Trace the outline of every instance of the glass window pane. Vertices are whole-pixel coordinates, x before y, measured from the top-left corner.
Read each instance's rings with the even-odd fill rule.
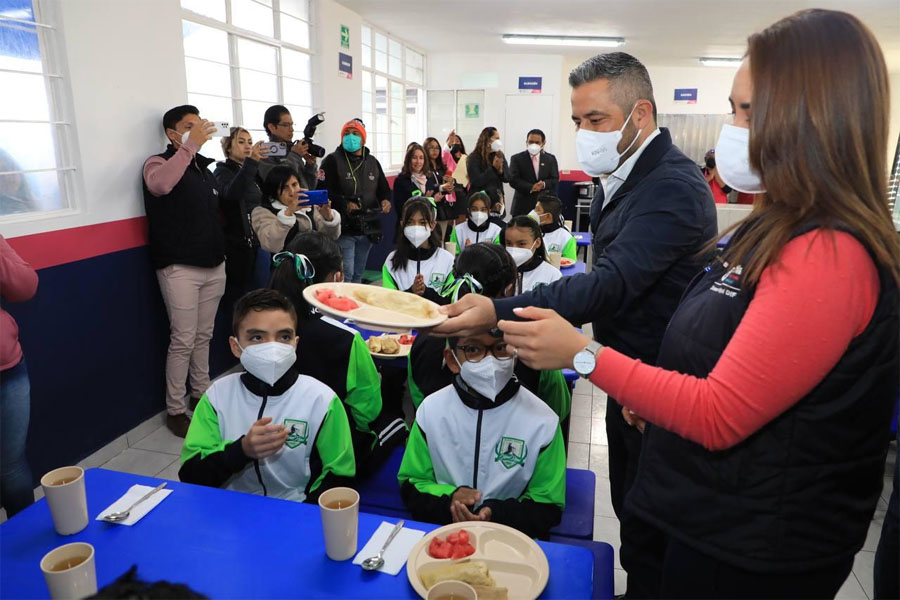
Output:
[[[375,112],[379,115],[387,115],[387,79],[381,76],[375,76]],[[378,131],[386,131],[386,127],[378,127]]]
[[[193,92],[225,96],[231,96],[232,92],[231,83],[231,70],[229,66],[193,58],[185,58],[187,88],[189,92]]]
[[[362,102],[361,107],[364,112],[371,112],[372,108],[372,104],[373,96],[371,92],[363,92],[362,97]]]
[[[420,100],[422,96],[421,90],[414,88],[406,88],[406,139],[409,141],[420,141],[423,137],[423,133],[421,129],[422,115]]]
[[[240,38],[238,38],[238,55],[239,65],[243,68],[248,68],[273,74],[277,74],[276,61],[276,47],[267,45]]]
[[[363,45],[371,45],[371,37],[372,33],[370,27],[363,25],[361,28],[361,41]]]
[[[309,49],[310,41],[309,24],[303,21],[282,13],[281,20],[281,39],[286,42]]]
[[[0,23],[0,68],[40,73],[43,69],[37,33],[33,26],[9,23]]]
[[[201,58],[227,64],[229,63],[229,57],[227,35],[224,31],[219,30],[187,21],[183,21],[183,33],[184,53],[186,57]]]
[[[271,8],[263,5],[253,0],[232,0],[232,25],[271,37],[274,35],[273,16],[273,12]]]
[[[282,74],[293,78],[307,81],[311,81],[311,56],[307,54],[287,49],[282,49]]]
[[[233,114],[233,107],[231,99],[194,93],[188,93],[188,103],[197,107],[202,118],[214,121],[227,121],[234,125],[239,125],[234,121]]]
[[[371,74],[367,73],[363,73],[361,78],[362,82],[362,88],[363,92],[372,93],[372,78]]]
[[[393,57],[402,58],[402,44],[394,39],[389,39],[389,54]]]
[[[372,50],[370,46],[363,45],[361,50],[362,54],[362,58],[361,63],[362,67],[367,68],[372,68]]]
[[[403,77],[403,65],[402,60],[403,54],[402,45],[398,42],[392,39],[389,42],[389,73],[394,76],[399,77]]]
[[[185,9],[190,10],[194,12],[220,21],[224,23],[226,19],[225,3],[224,0],[181,0],[181,6]]]
[[[52,169],[57,168],[54,146],[53,126],[49,124],[23,123],[0,123],[0,150],[4,151],[15,157],[9,159],[12,163],[12,168],[4,170],[17,170]]]
[[[385,35],[375,32],[375,47],[377,51],[387,52],[387,38]]]
[[[310,21],[309,10],[309,4],[308,0],[280,0],[280,5],[281,11],[308,22]]]
[[[0,216],[33,212],[56,210],[64,208],[60,191],[60,178],[68,176],[65,172],[48,172],[0,175],[0,201]],[[0,172],[14,169],[9,169],[8,157],[0,148]]]
[[[397,77],[403,77],[402,63],[400,59],[395,57],[391,56],[389,60],[389,71],[390,75]]]
[[[415,84],[424,85],[424,73],[422,69],[407,67],[406,74],[406,79]]]
[[[424,66],[424,59],[423,55],[411,49],[407,48],[406,51],[406,58],[407,66],[410,67],[420,69]]]
[[[50,121],[50,114],[44,77],[39,75],[0,72],[0,89],[15,93],[4,93],[2,102],[0,102],[0,120],[31,120]]]
[[[254,126],[262,126],[265,110],[275,102],[263,102],[244,100],[241,104],[244,123]],[[291,116],[295,123],[295,136],[298,131],[302,131],[302,126],[298,129],[297,124],[303,122],[299,116],[295,117],[292,112]]]
[[[277,77],[274,75],[240,69],[241,95],[242,99],[250,99],[268,102],[271,104],[277,103],[278,96]]]
[[[309,118],[314,114],[312,108],[309,106],[294,105],[287,102],[284,104],[291,114],[291,118],[294,123],[295,136],[300,137]]]
[[[386,72],[388,71],[387,62],[387,54],[383,52],[375,51],[375,69],[379,71]]]
[[[312,102],[311,84],[309,82],[296,80],[288,78],[282,78],[284,104],[297,104],[305,106],[310,106]]]
[[[32,5],[32,0],[3,0],[0,3],[0,17],[4,17],[30,21],[34,22],[34,17]]]

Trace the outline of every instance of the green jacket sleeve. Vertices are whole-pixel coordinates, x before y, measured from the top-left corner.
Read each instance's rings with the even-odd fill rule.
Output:
[[[412,359],[407,359],[407,379],[411,400],[416,410],[425,398],[423,393],[416,383],[414,379],[412,367]]]
[[[568,258],[573,260],[577,260],[577,242],[573,235],[568,241],[562,251],[562,258]]]
[[[313,455],[310,459],[311,475],[307,491],[307,502],[316,502],[321,493],[333,487],[351,484],[356,471],[355,460],[348,419],[339,398],[334,396],[316,438]]]
[[[553,440],[549,445],[542,449],[538,457],[535,469],[525,491],[518,499],[498,500],[487,500],[482,504],[492,510],[491,520],[517,529],[532,537],[548,539],[551,528],[560,522],[565,503],[566,456],[561,429],[557,427]]]
[[[197,405],[182,449],[181,464],[179,479],[184,482],[215,487],[220,487],[234,474],[244,469],[252,460],[244,454],[241,442],[242,436],[236,440],[222,440],[217,414],[205,394]]]
[[[569,414],[571,407],[571,396],[568,385],[561,370],[553,370],[549,371],[541,371],[538,386],[538,395],[559,417],[560,421],[564,420]]]
[[[387,262],[383,265],[382,276],[382,287],[389,289],[398,290],[398,287],[391,274],[388,267]]]
[[[445,524],[451,521],[450,505],[451,497],[457,488],[451,485],[437,484],[426,438],[415,422],[412,427],[398,474],[398,480],[401,486],[401,495],[414,519],[437,524]]]
[[[346,393],[345,403],[349,407],[354,428],[360,431],[371,432],[371,424],[381,412],[382,408],[381,388],[379,375],[368,348],[358,333],[353,336],[347,370]]]
[[[450,242],[456,244],[456,254],[458,255],[461,251],[461,250],[455,226],[451,231]]]

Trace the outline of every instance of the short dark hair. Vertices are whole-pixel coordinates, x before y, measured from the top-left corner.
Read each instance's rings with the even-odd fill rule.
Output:
[[[657,117],[657,107],[653,94],[652,84],[646,67],[637,59],[631,55],[623,52],[612,52],[604,54],[597,55],[585,61],[571,71],[568,80],[571,87],[576,88],[586,83],[601,79],[608,80],[610,89],[615,102],[627,117],[635,103],[641,99],[646,99],[652,104],[654,121]]]
[[[532,135],[539,135],[541,138],[543,144],[546,140],[546,137],[543,131],[539,129],[532,129],[528,133],[527,132],[526,139]]]
[[[559,198],[549,193],[538,195],[536,202],[540,203],[543,209],[552,216],[554,224],[558,221],[562,212],[562,203]]]
[[[509,229],[514,228],[525,229],[529,231],[533,238],[542,240],[541,246],[534,251],[534,257],[542,261],[546,260],[546,251],[543,239],[542,231],[539,224],[529,216],[525,215],[520,215],[512,218],[505,228],[502,229],[499,236],[501,246],[505,248],[506,244],[506,235]]]
[[[290,111],[284,105],[273,105],[266,109],[264,114],[263,125],[264,130],[267,135],[271,135],[271,133],[268,129],[268,125],[271,124],[278,125],[282,116],[286,113],[290,114]]]
[[[281,310],[289,314],[293,322],[296,333],[298,323],[296,310],[290,300],[281,293],[272,289],[264,288],[251,291],[239,299],[234,306],[232,322],[233,335],[237,337],[239,334],[241,323],[251,311],[260,312],[268,310]]]
[[[430,198],[415,196],[406,201],[403,206],[399,226],[397,246],[391,261],[392,267],[396,270],[401,270],[406,268],[411,255],[415,249],[403,233],[403,229],[413,216],[420,214],[425,218],[426,222],[432,225],[432,230],[429,236],[429,240],[432,248],[441,248],[442,242],[439,229],[435,227],[437,215],[437,210]]]
[[[455,260],[453,272],[456,279],[468,274],[475,278],[482,286],[481,294],[490,298],[498,298],[510,284],[514,284],[517,277],[517,268],[514,261],[504,247],[493,243],[485,242],[479,242],[471,245],[463,249]],[[461,297],[471,291],[466,283],[457,296]]]
[[[291,177],[297,177],[296,173],[293,168],[287,165],[277,165],[270,170],[263,182],[262,191],[265,197],[269,200],[278,200],[281,192]]]
[[[491,206],[492,206],[491,199],[487,192],[483,190],[481,190],[473,193],[468,197],[467,206],[470,210],[476,201],[480,200],[485,203],[486,207],[490,210]]]
[[[170,129],[174,129],[178,122],[180,122],[186,115],[191,114],[199,116],[199,111],[194,105],[182,105],[169,109],[164,115],[162,121],[164,132]]]
[[[170,598],[191,599],[206,599],[207,597],[193,590],[184,584],[172,583],[165,581],[147,582],[137,578],[137,566],[135,565],[113,582],[104,587],[89,598],[96,599],[166,599]]]

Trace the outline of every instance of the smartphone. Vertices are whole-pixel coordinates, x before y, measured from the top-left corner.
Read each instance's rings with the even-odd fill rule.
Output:
[[[225,137],[230,135],[230,123],[223,121],[210,121],[216,128],[210,135],[213,137]],[[189,130],[182,135],[182,143],[186,143],[191,131]]]
[[[269,152],[265,155],[268,157],[283,157],[287,155],[288,149],[287,144],[283,142],[263,142],[260,148]]]
[[[306,198],[300,198],[300,205],[307,206],[324,205],[329,202],[327,190],[308,190],[310,191],[300,192],[301,195],[306,195]]]

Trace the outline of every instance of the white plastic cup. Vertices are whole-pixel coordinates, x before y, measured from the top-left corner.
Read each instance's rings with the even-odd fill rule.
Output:
[[[455,600],[477,600],[477,594],[474,588],[462,581],[448,580],[434,585],[428,592],[426,600],[437,600],[451,596]]]
[[[338,487],[326,491],[319,496],[319,503],[325,542],[326,553],[329,558],[336,561],[344,561],[353,557],[357,551],[359,502],[359,495],[354,489],[343,487]]]
[[[88,543],[76,542],[58,547],[44,555],[40,562],[40,567],[42,571],[51,597],[55,600],[84,598],[97,592],[95,557],[94,547]]]
[[[86,528],[88,523],[88,515],[84,477],[84,471],[81,467],[71,466],[56,469],[49,472],[41,478],[41,484],[57,533],[61,535],[71,535],[79,532]]]
[[[571,220],[565,220],[564,223],[564,227],[571,232],[573,231],[573,221]]]
[[[547,259],[550,264],[557,268],[560,268],[562,253],[560,252],[547,252]]]

